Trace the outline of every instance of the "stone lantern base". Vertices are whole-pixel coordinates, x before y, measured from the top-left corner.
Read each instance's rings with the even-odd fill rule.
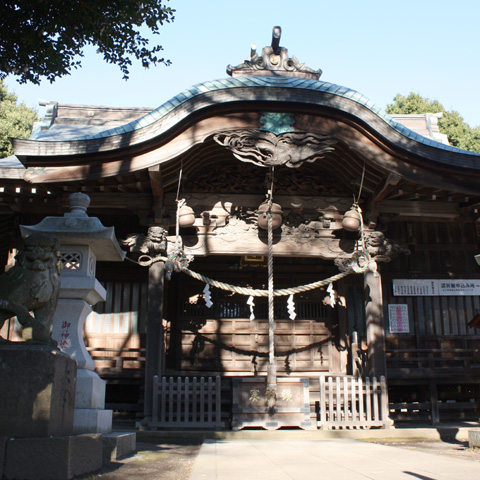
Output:
[[[100,378],[96,372],[84,369],[78,369],[77,378],[77,387],[75,401],[74,426],[74,433],[77,434],[94,432],[103,434],[112,432],[112,410],[105,410],[105,381]]]

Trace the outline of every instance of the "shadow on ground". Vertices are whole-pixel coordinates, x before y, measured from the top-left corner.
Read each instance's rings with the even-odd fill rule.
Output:
[[[196,457],[201,447],[201,442],[197,441],[190,442],[186,441],[185,442],[169,443],[157,443],[137,442],[137,453],[130,457],[113,462],[94,473],[86,476],[80,477],[80,480],[92,480],[98,478],[105,480],[128,480],[140,478],[143,480],[188,480]]]
[[[444,456],[445,455],[455,457],[460,459],[469,460],[480,462],[480,449],[476,448],[469,448],[469,441],[460,441],[450,437],[447,439],[437,440],[407,439],[403,440],[397,439],[384,439],[366,440],[372,443],[405,448],[412,450],[435,454]]]

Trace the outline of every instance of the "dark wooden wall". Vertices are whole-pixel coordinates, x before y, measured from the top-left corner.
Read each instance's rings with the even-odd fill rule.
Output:
[[[438,296],[432,297],[424,296],[407,297],[393,296],[392,279],[444,279],[453,281],[457,279],[478,279],[480,275],[480,267],[473,258],[478,252],[478,242],[476,229],[472,223],[456,222],[393,222],[389,224],[387,237],[398,239],[409,247],[411,255],[401,255],[389,263],[382,265],[383,291],[385,308],[389,303],[408,305],[410,324],[410,334],[389,334],[386,322],[387,346],[394,348],[440,348],[467,348],[480,340],[480,330],[476,328],[469,328],[468,323],[480,307],[480,296]]]

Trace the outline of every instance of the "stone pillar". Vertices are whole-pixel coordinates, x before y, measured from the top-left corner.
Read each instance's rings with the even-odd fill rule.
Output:
[[[97,260],[108,261],[123,261],[125,254],[118,244],[112,227],[104,227],[98,218],[88,216],[86,210],[90,202],[89,196],[80,193],[70,195],[71,211],[60,217],[47,217],[37,225],[29,227],[21,226],[22,235],[27,236],[34,232],[41,232],[58,239],[64,268],[61,274],[60,295],[54,318],[52,336],[58,343],[59,348],[77,361],[77,382],[74,418],[74,433],[110,433],[112,429],[112,410],[105,410],[105,383],[94,370],[95,365],[85,346],[83,335],[83,328],[87,317],[92,310],[91,306],[106,299],[106,291],[95,277]]]
[[[367,271],[364,275],[364,291],[365,305],[366,331],[368,354],[368,360],[367,373],[369,377],[376,376],[378,379],[381,375],[386,376],[386,365],[385,340],[383,306],[381,276],[378,272]]]

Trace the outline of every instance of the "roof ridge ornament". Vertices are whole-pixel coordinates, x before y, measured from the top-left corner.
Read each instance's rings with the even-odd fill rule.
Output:
[[[253,75],[260,76],[287,76],[305,78],[318,80],[322,73],[322,69],[314,70],[300,63],[295,56],[289,58],[287,49],[280,46],[281,31],[281,27],[275,26],[272,33],[272,41],[271,46],[263,47],[261,57],[256,53],[256,44],[252,43],[250,57],[240,64],[234,67],[230,65],[227,66],[227,73],[231,76],[249,76]]]

